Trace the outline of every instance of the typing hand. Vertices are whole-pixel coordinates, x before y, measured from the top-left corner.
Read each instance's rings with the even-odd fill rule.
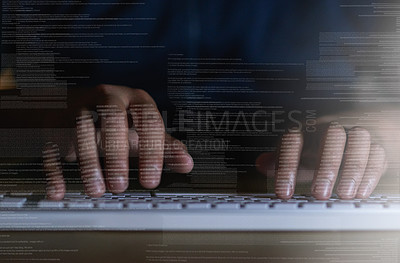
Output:
[[[93,197],[100,197],[107,189],[116,194],[124,191],[128,188],[129,165],[129,156],[139,156],[139,162],[138,167],[140,184],[144,187],[150,189],[157,187],[160,181],[163,163],[174,172],[183,173],[191,172],[193,165],[193,160],[186,150],[185,146],[179,141],[166,134],[162,118],[153,99],[145,91],[120,86],[102,85],[83,94],[80,90],[76,95],[72,94],[72,99],[69,106],[73,108],[71,115],[75,116],[76,124],[76,140],[71,143],[71,150],[66,158],[70,161],[78,160],[86,193]],[[50,142],[45,145],[43,152],[43,161],[47,179],[47,197],[52,200],[58,200],[63,198],[66,190],[60,159],[60,151],[57,142]],[[104,154],[104,169],[102,169],[99,157]],[[98,119],[95,123],[93,112],[98,113]],[[128,128],[132,121],[134,128]]]
[[[264,153],[255,161],[259,171],[267,175],[273,175],[275,178],[275,192],[278,198],[285,199],[290,199],[294,193],[297,175],[299,174],[302,178],[312,178],[311,194],[317,199],[325,200],[330,198],[336,182],[338,181],[336,192],[340,199],[368,198],[374,190],[386,168],[387,164],[384,148],[380,145],[374,143],[371,139],[370,133],[366,129],[359,127],[354,127],[346,132],[344,128],[340,125],[332,122],[323,136],[319,136],[317,143],[311,143],[303,139],[303,134],[297,131],[292,131],[282,136],[279,154]],[[340,180],[337,179],[340,173]]]

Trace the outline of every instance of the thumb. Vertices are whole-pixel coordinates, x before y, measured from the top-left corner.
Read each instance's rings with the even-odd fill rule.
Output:
[[[257,158],[255,162],[256,167],[259,172],[264,175],[268,177],[274,177],[275,175],[275,166],[276,158],[277,156],[275,152],[267,152],[260,154]]]

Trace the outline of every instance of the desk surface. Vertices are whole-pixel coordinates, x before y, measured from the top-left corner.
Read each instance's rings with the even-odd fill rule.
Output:
[[[195,233],[187,232],[0,232],[1,249],[0,256],[0,262],[94,262],[103,263],[116,262],[120,263],[143,262],[294,262],[300,263],[329,262],[398,262],[400,246],[400,233],[396,232],[199,232]]]

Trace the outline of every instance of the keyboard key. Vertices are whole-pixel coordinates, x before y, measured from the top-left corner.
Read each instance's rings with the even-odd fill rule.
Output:
[[[81,201],[83,202],[68,202],[65,204],[69,207],[67,208],[78,209],[90,209],[94,207],[94,206],[93,202],[85,201]]]
[[[279,199],[274,199],[276,200],[262,200],[254,201],[254,202],[269,203],[267,204],[278,203],[283,202],[283,201]]]
[[[98,208],[105,209],[122,209],[123,207],[123,203],[121,202],[100,202],[96,204],[97,209]]]
[[[185,207],[188,209],[209,209],[211,208],[211,204],[209,203],[187,203]]]
[[[216,203],[215,206],[216,209],[238,209],[240,208],[240,204],[238,203]]]
[[[200,200],[196,200],[193,199],[189,200],[182,200],[179,202],[185,204],[192,203],[206,203],[208,202],[204,202]]]
[[[286,200],[286,202],[291,203],[296,203],[307,202],[307,200],[303,200],[293,199],[288,199],[290,200]]]
[[[126,192],[125,195],[132,197],[151,197],[151,196],[150,192]]]
[[[360,203],[359,208],[362,209],[384,209],[384,208],[383,204],[375,203]]]
[[[330,200],[314,200],[308,202],[317,203],[333,203],[333,200],[329,199]]]
[[[382,204],[386,201],[378,200],[374,200],[366,199],[368,200],[364,200],[360,203],[372,203],[370,204],[375,203]]]
[[[243,197],[229,197],[231,198],[226,198],[223,200],[230,201],[243,201],[246,199]]]
[[[357,203],[362,201],[362,199],[352,199],[350,200],[338,200],[335,202],[340,203]]]
[[[111,200],[114,198],[111,196],[103,196],[98,199],[105,200]]]
[[[84,200],[87,196],[83,195],[65,195],[64,198],[66,200],[73,200],[80,199]]]
[[[10,196],[21,197],[27,196],[31,196],[34,194],[31,192],[12,192],[11,191]]]
[[[273,206],[274,209],[282,210],[293,209],[297,209],[298,207],[298,203],[292,203],[283,202],[279,203],[274,203]]]
[[[114,199],[123,199],[127,197],[128,196],[126,196],[123,194],[117,194],[119,195],[115,194],[111,197]]]
[[[129,209],[151,209],[153,208],[153,204],[149,202],[136,202],[134,203],[129,203],[125,204],[125,207]]]
[[[335,202],[331,204],[331,209],[338,210],[349,210],[354,209],[356,208],[354,203],[343,203]]]
[[[207,198],[198,198],[198,200],[200,200],[208,202],[220,202],[218,201],[223,202],[228,202],[224,199],[213,198],[209,198],[205,197]]]
[[[263,203],[247,203],[244,208],[247,209],[258,209],[262,210],[271,208],[270,207],[269,204]]]
[[[176,197],[178,198],[173,198],[170,200],[175,201],[190,201],[194,199],[186,197],[184,197],[186,198],[182,197]]]
[[[256,195],[253,197],[258,198],[267,198],[276,199],[276,195],[274,194],[264,194],[260,195]]]
[[[0,208],[19,208],[23,207],[23,206],[27,199],[25,198],[18,198],[6,197],[0,200]]]
[[[250,200],[257,201],[269,201],[272,199],[270,198],[256,198],[250,197]]]
[[[38,202],[38,207],[41,208],[62,208],[64,207],[64,203],[59,201],[51,201],[47,200],[43,200]]]
[[[157,204],[156,208],[161,209],[182,209],[182,204],[178,203],[157,203]]]
[[[145,198],[144,200],[150,201],[153,202],[164,202],[165,200],[169,200],[168,199],[161,197],[153,197],[149,198]]]
[[[311,197],[312,196],[298,195],[293,195],[292,198],[295,199],[307,199]]]
[[[400,196],[387,196],[387,199],[392,200],[400,200]]]
[[[138,197],[126,197],[120,200],[127,201],[133,201],[131,200],[135,201],[138,201],[139,200],[143,201],[145,199],[141,199]]]
[[[327,203],[325,202],[324,204],[323,202],[317,203],[313,202],[310,202],[302,204],[302,209],[309,210],[313,210],[326,209],[327,207]]]
[[[166,197],[171,198],[179,196],[183,196],[181,195],[179,195],[175,193],[176,194],[172,193],[155,193],[155,197]]]
[[[126,200],[122,201],[118,201],[123,203],[125,204],[132,203],[148,203],[152,204],[153,203],[149,200]]]

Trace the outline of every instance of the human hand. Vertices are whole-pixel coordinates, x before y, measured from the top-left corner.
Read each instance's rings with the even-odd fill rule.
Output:
[[[110,85],[102,85],[85,92],[79,91],[71,93],[68,114],[75,117],[76,123],[75,140],[70,142],[69,151],[65,160],[72,161],[78,160],[85,191],[89,196],[96,197],[102,196],[107,189],[115,194],[127,190],[129,175],[129,156],[139,156],[139,162],[138,167],[140,184],[145,188],[152,189],[159,185],[164,164],[174,172],[187,173],[193,169],[193,160],[182,143],[165,133],[164,123],[155,103],[148,93],[142,90]],[[63,198],[66,190],[61,164],[59,143],[64,144],[66,142],[50,142],[45,145],[43,152],[43,160],[44,168],[47,178],[47,197],[52,200],[59,200]],[[99,158],[104,153],[104,169],[102,169]],[[98,121],[94,122],[93,112],[98,113]],[[133,128],[129,128],[129,123],[133,123]]]
[[[319,138],[318,142],[320,150],[319,151],[312,147],[308,148],[310,143],[303,141],[303,133],[294,130],[282,136],[280,149],[278,154],[265,153],[259,156],[256,161],[256,165],[259,171],[266,175],[271,174],[275,177],[275,192],[278,198],[285,199],[290,199],[294,193],[297,175],[300,174],[304,178],[313,178],[312,182],[311,191],[312,196],[320,200],[326,200],[330,198],[340,172],[340,178],[336,190],[337,195],[342,199],[364,198],[368,198],[375,188],[386,169],[387,163],[384,148],[380,145],[372,142],[371,136],[368,130],[360,127],[353,127],[346,133],[345,129],[340,125],[336,123],[331,123],[323,136]],[[307,149],[303,149],[303,143],[308,144]]]

